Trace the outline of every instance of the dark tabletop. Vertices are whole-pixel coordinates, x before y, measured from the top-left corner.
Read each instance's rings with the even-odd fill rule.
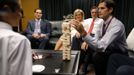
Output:
[[[34,72],[33,75],[45,75],[49,74],[50,75],[50,74],[65,75],[70,75],[74,74],[73,75],[77,74],[78,66],[79,59],[80,53],[79,51],[73,51],[72,49],[71,54],[71,59],[70,61],[66,61],[62,60],[62,51],[47,50],[41,50],[33,49],[37,54],[42,55],[43,55],[43,59],[38,59],[33,61],[33,65],[40,64],[45,66],[45,70],[44,70],[41,72]],[[54,71],[56,70],[59,69],[59,72],[57,73]]]

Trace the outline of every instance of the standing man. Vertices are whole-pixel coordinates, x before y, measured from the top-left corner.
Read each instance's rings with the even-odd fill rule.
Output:
[[[107,62],[109,58],[110,55],[114,53],[119,53],[124,55],[128,55],[126,40],[125,29],[123,23],[119,20],[113,16],[115,3],[114,2],[113,0],[103,0],[105,1],[101,1],[98,6],[99,16],[101,18],[103,18],[104,22],[105,20],[103,27],[101,28],[102,30],[102,34],[100,38],[95,42],[93,40],[92,36],[88,34],[87,33],[84,29],[84,28],[78,21],[72,20],[70,23],[72,26],[76,28],[83,38],[83,40],[87,42],[90,48],[91,48],[96,51],[93,57],[93,61],[95,68],[96,75],[106,75],[106,70]]]
[[[26,35],[31,42],[32,46],[32,48],[41,49],[43,49],[47,47],[49,45],[47,43],[49,42],[49,38],[51,33],[51,23],[50,23],[46,20],[41,19],[42,15],[42,10],[40,8],[36,8],[38,9],[35,9],[34,13],[35,17],[35,19],[31,20],[28,22],[28,26],[26,30]]]
[[[19,24],[19,22],[22,16],[20,7],[18,3],[16,2],[18,1],[12,0],[1,0],[0,3],[0,75],[32,75],[32,53],[30,43],[28,39],[24,36],[19,34],[19,33],[13,31],[12,28],[18,26]]]

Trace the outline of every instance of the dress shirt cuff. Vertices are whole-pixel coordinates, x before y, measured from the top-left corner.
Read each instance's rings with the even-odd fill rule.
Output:
[[[96,51],[97,47],[96,46],[98,45],[95,45],[94,40],[92,36],[89,35],[91,34],[87,34],[86,36],[82,38],[87,44],[88,42],[88,46],[89,45],[91,49]]]
[[[85,42],[87,42],[91,49],[92,49],[99,52],[104,52],[106,51],[97,44],[100,43],[96,41],[98,40],[96,40],[91,36],[88,34],[86,36],[82,38]]]
[[[83,37],[83,40],[89,43],[92,42],[93,42],[94,38],[93,40],[93,37],[88,34],[87,35]]]

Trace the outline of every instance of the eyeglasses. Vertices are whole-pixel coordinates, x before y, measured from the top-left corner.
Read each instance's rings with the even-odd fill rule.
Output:
[[[39,14],[43,14],[40,12],[35,12],[35,13]]]

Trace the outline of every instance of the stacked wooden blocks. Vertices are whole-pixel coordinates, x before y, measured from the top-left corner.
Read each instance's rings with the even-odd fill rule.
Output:
[[[70,28],[69,21],[65,20],[62,25],[62,30],[63,36],[62,34],[61,38],[63,42],[63,60],[70,60],[71,58],[71,32]]]

